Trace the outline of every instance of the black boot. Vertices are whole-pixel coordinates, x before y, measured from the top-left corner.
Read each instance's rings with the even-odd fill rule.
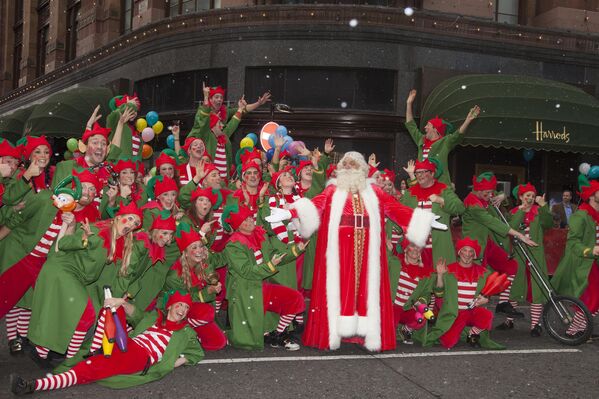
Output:
[[[9,341],[9,350],[10,354],[14,356],[21,355],[24,353],[24,339],[20,337],[18,337],[14,339]]]
[[[274,332],[270,334],[273,334],[271,343],[270,341],[270,346],[274,348],[283,348],[289,351],[295,351],[301,348],[299,344],[285,331],[281,333]]]
[[[507,320],[507,319],[502,323],[500,324],[494,329],[499,330],[510,330],[514,328],[514,322],[511,320]]]
[[[514,308],[509,302],[500,302],[496,307],[495,313],[500,313],[512,318],[524,318],[524,314],[523,313],[516,310]]]
[[[299,323],[294,319],[292,322],[293,328],[293,332],[292,332],[295,337],[301,337],[304,331],[304,323]]]
[[[530,334],[533,337],[540,337],[542,332],[542,329],[540,325],[538,324],[537,324],[531,329]]]
[[[476,334],[472,334],[468,336],[467,341],[467,342],[471,347],[476,348],[481,348],[480,339],[480,335]]]
[[[32,393],[35,391],[35,380],[26,380],[15,374],[11,374],[10,379],[11,389],[12,393],[19,396]]]

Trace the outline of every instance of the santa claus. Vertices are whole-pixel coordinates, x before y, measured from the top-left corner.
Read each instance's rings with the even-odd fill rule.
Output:
[[[384,221],[387,216],[404,229],[407,239],[418,246],[424,246],[432,227],[447,228],[435,221],[435,215],[420,209],[412,209],[403,205],[367,179],[368,166],[361,153],[348,151],[337,165],[337,179],[332,181],[323,192],[312,199],[302,198],[291,205],[289,210],[272,209],[268,222],[292,218],[302,236],[309,237],[318,229],[313,289],[306,328],[303,337],[304,345],[325,349],[338,349],[343,338],[363,344],[370,351],[393,350],[396,344],[386,253]]]

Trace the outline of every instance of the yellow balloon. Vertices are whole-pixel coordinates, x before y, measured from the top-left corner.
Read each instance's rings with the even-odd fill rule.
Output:
[[[163,123],[161,121],[157,121],[152,127],[153,131],[154,129],[155,134],[159,134],[163,131],[164,127]]]
[[[246,137],[242,139],[240,143],[240,148],[246,148],[244,147],[252,148],[254,147],[254,143],[252,139],[247,137]]]
[[[140,132],[148,126],[147,121],[143,118],[138,118],[136,121],[135,126],[138,132]]]

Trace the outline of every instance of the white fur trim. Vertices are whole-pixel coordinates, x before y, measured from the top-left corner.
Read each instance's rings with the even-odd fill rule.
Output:
[[[299,218],[300,223],[296,226],[298,231],[303,238],[309,238],[318,228],[320,224],[320,216],[318,210],[308,198],[300,198],[289,207],[296,210]]]
[[[357,334],[358,324],[358,316],[338,316],[337,321],[337,325],[339,336],[344,337],[352,337]]]
[[[419,208],[415,208],[411,218],[407,229],[406,238],[418,247],[424,247],[431,231],[431,223],[433,222],[435,215],[431,212]]]

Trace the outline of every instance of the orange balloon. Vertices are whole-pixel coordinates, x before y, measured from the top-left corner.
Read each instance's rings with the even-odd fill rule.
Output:
[[[147,159],[151,157],[153,153],[153,150],[151,146],[147,144],[144,144],[142,150],[142,155],[143,159]]]

